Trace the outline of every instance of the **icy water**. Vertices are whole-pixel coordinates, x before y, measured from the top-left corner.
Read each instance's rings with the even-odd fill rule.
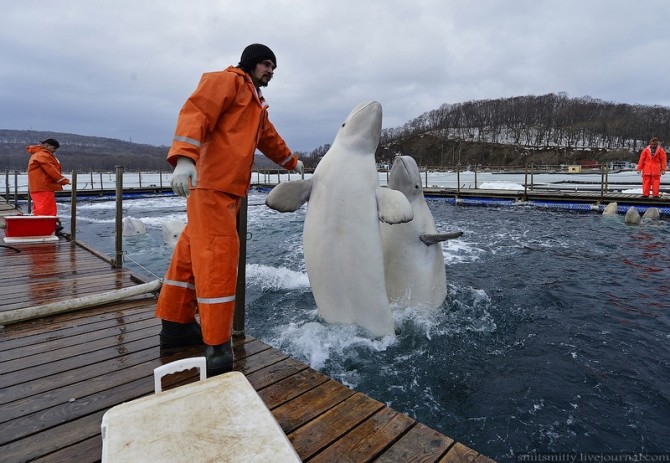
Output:
[[[446,302],[434,313],[395,307],[393,313],[400,335],[371,341],[358,327],[325,325],[318,317],[304,267],[301,241],[305,207],[295,213],[281,214],[264,207],[264,192],[250,195],[246,332],[348,385],[501,462],[512,461],[519,452],[658,452],[670,450],[670,220],[626,227],[622,216],[604,217],[599,214],[546,210],[523,206],[455,206],[444,200],[429,200],[439,230],[462,230],[465,236],[444,245],[449,292]],[[172,251],[162,244],[161,223],[166,220],[185,219],[185,201],[172,196],[124,201],[125,215],[142,219],[148,227],[147,235],[124,238],[128,268],[136,269],[136,262],[160,277],[166,270]],[[111,255],[114,248],[114,202],[78,203],[78,238]],[[70,215],[67,204],[59,204],[62,217]]]

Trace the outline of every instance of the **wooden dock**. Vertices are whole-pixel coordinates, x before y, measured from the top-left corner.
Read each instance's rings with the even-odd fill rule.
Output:
[[[153,369],[166,363],[182,358],[202,355],[202,348],[165,351],[158,346],[159,320],[154,317],[155,295],[146,294],[123,301],[9,325],[0,330],[0,460],[7,463],[68,461],[95,462],[100,460],[102,444],[100,429],[103,413],[116,405],[154,393]],[[235,370],[243,372],[272,413],[302,459],[309,462],[456,462],[461,461],[490,463],[490,459],[442,434],[314,370],[251,336],[234,338]],[[79,297],[140,284],[141,280],[124,269],[116,269],[90,250],[62,239],[54,244],[14,244],[0,249],[0,312]],[[183,372],[164,379],[164,388],[175,387],[197,380],[195,372]],[[7,208],[0,207],[0,215],[16,213]]]

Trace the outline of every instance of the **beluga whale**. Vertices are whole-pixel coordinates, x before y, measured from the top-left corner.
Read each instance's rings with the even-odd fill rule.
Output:
[[[308,202],[303,231],[303,247],[306,269],[319,314],[327,323],[356,324],[366,329],[376,338],[396,333],[385,285],[383,251],[380,223],[397,224],[412,221],[413,213],[409,201],[402,192],[380,187],[375,161],[375,152],[381,136],[382,105],[375,101],[359,103],[351,112],[338,131],[333,143],[309,179],[279,183],[268,195],[266,203],[269,207],[282,212],[296,211],[303,203]]]
[[[441,241],[461,237],[463,232],[438,233],[433,216],[424,198],[420,172],[415,160],[410,156],[399,156],[395,159],[389,175],[388,187],[401,192],[409,199],[413,212],[413,221],[391,226],[382,223],[381,228],[384,254],[385,284],[390,302],[406,306],[435,309],[441,306],[447,296],[446,271]]]

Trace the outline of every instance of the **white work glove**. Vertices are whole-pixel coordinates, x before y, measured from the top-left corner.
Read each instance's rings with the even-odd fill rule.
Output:
[[[304,165],[302,161],[300,160],[298,160],[298,162],[293,172],[296,173],[301,174],[299,175],[304,176]]]
[[[195,187],[197,183],[197,173],[194,161],[187,157],[180,156],[177,161],[175,168],[172,175],[171,186],[176,195],[188,198],[190,193],[189,188],[189,179],[190,181],[190,186]]]

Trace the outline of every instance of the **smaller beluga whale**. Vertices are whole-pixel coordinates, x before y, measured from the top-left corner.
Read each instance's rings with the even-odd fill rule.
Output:
[[[383,251],[380,223],[397,224],[410,221],[414,217],[411,206],[404,193],[380,186],[375,161],[375,152],[380,140],[382,123],[382,108],[380,102],[362,102],[354,108],[340,128],[331,147],[319,163],[310,179],[279,183],[268,195],[266,203],[270,208],[283,212],[296,211],[303,203],[308,202],[303,231],[303,247],[306,269],[319,314],[327,323],[356,324],[366,329],[376,338],[396,333],[385,285]]]
[[[182,221],[178,220],[168,220],[170,221],[163,222],[161,226],[163,240],[166,245],[172,248],[174,248],[180,235],[185,227],[186,223]]]
[[[604,209],[602,215],[612,217],[617,216],[618,212],[618,203],[616,202],[610,202]]]
[[[462,236],[462,232],[439,233],[436,228],[433,216],[424,198],[420,172],[415,160],[409,156],[399,156],[395,158],[389,177],[388,188],[402,192],[408,199],[413,211],[413,221],[392,226],[385,224],[381,225],[384,254],[385,284],[390,302],[405,306],[420,307],[435,309],[441,306],[447,296],[446,273],[443,250],[440,242]]]
[[[634,206],[630,206],[627,210],[624,217],[624,223],[628,225],[639,225],[641,222],[641,217],[639,213],[635,207]]]
[[[122,236],[128,236],[143,235],[147,232],[145,223],[140,219],[129,217],[125,217],[122,222]]]
[[[641,218],[641,221],[655,221],[660,219],[660,212],[659,208],[654,207],[650,207],[646,209]]]

